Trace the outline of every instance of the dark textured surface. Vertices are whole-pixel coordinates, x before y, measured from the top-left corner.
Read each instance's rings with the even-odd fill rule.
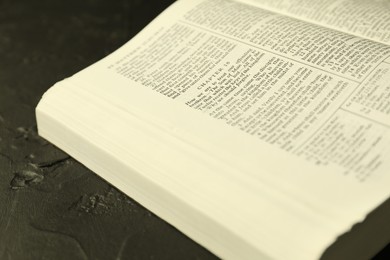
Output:
[[[169,1],[144,1],[136,0],[114,1],[92,0],[81,1],[75,0],[17,0],[0,0],[0,259],[216,259],[213,255],[158,218],[59,150],[37,136],[34,109],[42,94],[57,81],[69,76],[113,51],[129,39],[166,6]]]
[[[34,109],[42,94],[57,81],[69,76],[113,51],[129,39],[172,1],[161,1],[123,0],[119,1],[87,0],[82,1],[74,0],[0,0],[0,259],[216,259],[213,255],[149,212],[131,199],[121,193],[65,154],[37,136]]]

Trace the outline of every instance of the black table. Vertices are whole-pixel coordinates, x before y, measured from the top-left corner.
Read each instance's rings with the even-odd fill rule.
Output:
[[[0,259],[217,259],[212,254],[151,213],[58,149],[42,139],[37,135],[34,109],[42,94],[57,81],[69,76],[113,51],[131,38],[172,1],[134,0],[109,1],[99,0],[41,0],[0,0],[0,206]]]
[[[37,136],[34,109],[42,94],[57,81],[69,76],[103,57],[125,43],[172,1],[146,1],[134,0],[114,1],[92,0],[85,1],[75,0],[46,0],[42,1],[30,0],[0,1],[0,206],[0,259],[215,259],[216,257],[172,227],[117,190],[93,173],[44,140]]]

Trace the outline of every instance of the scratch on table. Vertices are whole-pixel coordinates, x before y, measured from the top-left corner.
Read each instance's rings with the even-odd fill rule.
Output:
[[[15,212],[16,205],[18,201],[19,197],[18,193],[13,193],[16,194],[12,196],[11,200],[12,200],[11,204],[11,208],[9,212],[7,221],[6,225],[4,229],[4,232],[5,234],[7,230],[10,224],[10,223],[14,216],[13,215],[14,211]]]
[[[122,258],[123,252],[127,243],[127,242],[131,235],[129,235],[124,238],[118,251],[117,258],[116,256],[115,260],[121,260]]]
[[[48,233],[53,234],[57,236],[62,236],[70,239],[74,241],[76,244],[83,258],[84,259],[89,260],[89,258],[85,250],[82,245],[77,238],[65,233],[58,231],[47,230],[37,226],[32,223],[30,223],[30,226],[35,229],[39,231]]]
[[[72,158],[70,156],[66,156],[66,157],[51,161],[47,162],[38,163],[33,165],[39,168],[49,168],[61,165],[63,163],[67,162],[67,161]]]

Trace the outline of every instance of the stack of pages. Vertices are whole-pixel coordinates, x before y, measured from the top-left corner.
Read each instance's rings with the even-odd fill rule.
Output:
[[[224,259],[325,259],[357,259],[370,257],[388,243],[390,238],[390,8],[389,1],[304,1],[300,0],[282,1],[184,0],[172,5],[128,43],[104,59],[55,85],[45,93],[36,110],[39,134],[65,151],[108,181],[193,239]]]

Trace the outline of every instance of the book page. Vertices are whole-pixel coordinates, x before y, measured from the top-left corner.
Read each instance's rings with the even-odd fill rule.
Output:
[[[329,0],[325,1],[317,0],[242,0],[240,1],[255,5],[300,19],[349,33],[386,44],[390,44],[390,2],[386,0],[379,0],[375,1],[369,0]]]
[[[230,177],[241,179],[250,189],[257,187],[260,195],[267,186],[289,202],[284,205],[302,221],[313,221],[313,227],[329,218],[329,226],[317,227],[324,232],[344,232],[346,224],[364,219],[366,213],[389,197],[390,137],[389,83],[390,79],[390,46],[300,21],[269,11],[233,1],[222,0],[194,1],[179,1],[127,44],[110,56],[74,76],[70,81],[84,91],[112,103],[114,107],[144,121],[152,128],[158,129],[197,150],[195,157],[207,162],[217,159],[219,167],[234,172]],[[247,214],[253,211],[253,218],[263,219],[260,211],[253,210],[253,204]],[[166,163],[170,158],[160,157],[161,162]],[[308,240],[303,233],[298,240]]]
[[[154,25],[155,31],[135,41],[93,68],[82,73],[79,77],[98,84],[109,79],[116,82],[123,93],[119,96],[109,88],[96,89],[120,102],[129,102],[126,92],[158,94],[150,96],[152,104],[161,98],[172,105],[166,105],[156,111],[155,106],[140,102],[138,97],[126,106],[141,106],[143,113],[172,122],[175,128],[192,123],[185,113],[192,111],[211,122],[211,126],[191,127],[190,131],[204,139],[212,139],[216,146],[231,146],[227,150],[237,154],[236,159],[252,163],[254,168],[262,166],[274,171],[281,166],[271,160],[260,164],[256,162],[257,152],[248,152],[252,147],[240,145],[242,136],[250,139],[255,150],[269,157],[286,155],[292,162],[302,168],[302,161],[311,170],[330,172],[326,178],[346,179],[352,182],[382,185],[389,168],[390,126],[389,93],[390,65],[386,59],[390,54],[390,47],[385,45],[302,22],[267,11],[231,1],[211,0],[201,2],[168,26]],[[215,125],[225,128],[238,138],[238,142],[215,137],[209,130],[214,130]],[[180,106],[183,114],[167,110],[172,106]],[[245,150],[245,156],[238,155]],[[299,182],[295,175],[293,182]]]

